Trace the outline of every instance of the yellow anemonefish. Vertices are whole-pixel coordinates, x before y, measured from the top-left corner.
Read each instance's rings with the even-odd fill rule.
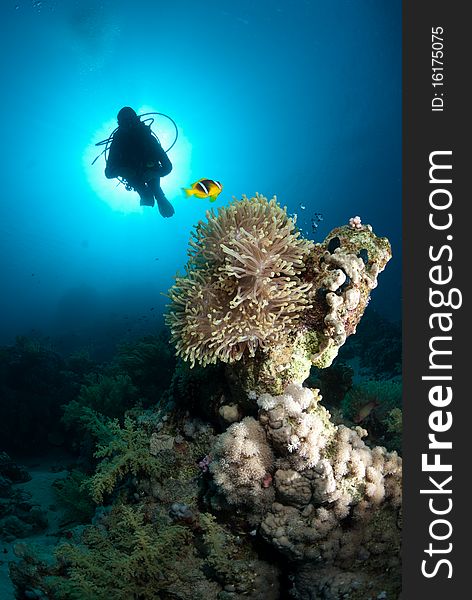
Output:
[[[195,196],[202,199],[209,198],[211,202],[215,201],[221,192],[223,187],[221,183],[217,181],[203,178],[192,184],[190,188],[183,188],[187,196]]]

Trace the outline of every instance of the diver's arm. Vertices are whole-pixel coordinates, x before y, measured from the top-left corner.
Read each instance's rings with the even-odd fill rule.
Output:
[[[159,145],[159,154],[158,156],[160,165],[159,170],[159,177],[163,177],[167,175],[171,172],[173,167],[171,162],[163,148]]]
[[[150,135],[151,152],[154,162],[158,164],[153,169],[158,177],[163,177],[169,174],[172,170],[172,164],[166,153],[157,139]]]

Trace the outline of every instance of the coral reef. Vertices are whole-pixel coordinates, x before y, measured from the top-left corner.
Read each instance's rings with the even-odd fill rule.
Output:
[[[96,458],[103,459],[99,464],[95,473],[89,483],[92,497],[96,503],[102,502],[105,496],[112,493],[121,482],[128,476],[142,476],[159,479],[171,471],[173,464],[173,455],[169,453],[166,461],[159,460],[155,457],[156,451],[152,453],[148,434],[141,428],[137,426],[128,416],[122,428],[117,420],[109,424],[112,433],[111,440],[108,444],[99,447],[95,454]]]
[[[192,547],[186,543],[191,533],[187,529],[179,525],[161,523],[155,525],[146,521],[144,512],[125,506],[114,508],[100,525],[87,528],[81,536],[81,544],[63,544],[56,550],[57,566],[38,588],[49,598],[57,599],[98,600],[112,598],[127,600],[131,598],[151,599],[160,598],[162,594],[168,593],[170,597],[177,592],[175,585],[183,584],[188,591],[182,598],[191,598],[190,592],[193,588],[191,581],[196,579],[194,566],[192,562]],[[194,598],[205,598],[196,581]],[[17,573],[16,582],[18,587],[25,585]]]
[[[342,571],[331,566],[314,569],[311,563],[303,563],[295,569],[293,577],[293,585],[290,596],[296,600],[310,600],[314,599],[331,600],[347,599],[352,600],[400,600],[397,587],[383,586],[382,578],[377,577],[375,572],[366,573],[362,571],[362,562],[351,571]]]
[[[176,450],[172,474],[159,480],[148,474],[127,483],[135,491],[130,504],[125,495],[111,507],[97,509],[91,525],[70,530],[67,541],[63,541],[55,550],[54,556],[49,556],[33,547],[18,547],[20,562],[9,567],[19,598],[49,598],[53,600],[122,598],[127,600],[131,598],[170,598],[216,600],[244,597],[254,600],[275,600],[279,598],[279,574],[277,566],[262,560],[254,549],[249,538],[232,533],[228,526],[217,522],[213,515],[199,512],[198,501],[201,478],[196,461],[201,445],[209,443],[208,432],[194,428],[194,444],[186,443],[182,435],[172,437]],[[155,448],[157,455],[169,450],[166,448]],[[169,429],[164,429],[161,435],[170,438]],[[144,436],[146,428],[142,423],[138,426]]]
[[[118,348],[118,355],[115,362],[119,373],[123,372],[127,374],[136,388],[141,401],[144,407],[154,404],[159,401],[163,393],[167,388],[172,377],[175,366],[175,360],[169,342],[168,330],[164,330],[155,335],[149,335],[130,343],[121,344]]]
[[[379,594],[388,584],[398,591],[400,538],[397,524],[401,517],[401,460],[395,452],[390,453],[381,447],[369,448],[362,439],[368,433],[360,427],[350,429],[342,425],[334,426],[326,409],[321,406],[319,392],[291,383],[280,396],[262,395],[257,399],[260,410],[258,421],[250,417],[231,427],[216,440],[215,457],[210,468],[219,492],[224,494],[229,504],[238,509],[247,511],[248,522],[253,524],[259,515],[262,537],[292,561],[309,561],[341,572],[355,570],[361,565],[363,571],[377,574],[375,588]],[[266,489],[262,486],[263,472],[273,473],[273,487]],[[379,565],[389,569],[389,583],[379,575]]]
[[[303,239],[295,221],[276,201],[257,195],[207,213],[207,220],[198,224],[192,236],[185,276],[179,276],[169,293],[171,304],[166,318],[178,356],[171,378],[171,360],[162,350],[160,340],[150,339],[120,350],[118,359],[89,378],[77,397],[65,408],[64,423],[79,435],[81,456],[88,459],[86,473],[73,472],[58,488],[72,507],[88,509],[77,502],[77,493],[88,491],[97,506],[90,526],[71,529],[66,543],[60,544],[53,559],[43,559],[24,549],[21,562],[10,569],[20,598],[82,599],[121,598],[168,598],[222,600],[276,600],[280,598],[335,600],[399,599],[400,587],[401,462],[397,453],[367,441],[367,429],[382,415],[382,429],[373,429],[373,442],[399,438],[402,421],[397,389],[391,400],[373,401],[366,386],[353,386],[353,369],[343,364],[325,376],[319,370],[329,367],[348,337],[355,333],[380,273],[392,255],[388,240],[378,237],[357,217],[331,232],[322,244]],[[333,420],[312,377],[310,387],[302,386],[314,365],[329,407],[339,412]],[[164,356],[166,392],[159,383],[159,356]],[[342,423],[339,409],[342,397],[345,415]],[[391,385],[376,381],[376,387]]]
[[[304,324],[309,328],[311,336],[310,343],[314,346],[310,357],[313,364],[321,368],[329,366],[348,336],[354,333],[367,305],[371,291],[377,286],[377,277],[391,257],[390,244],[386,238],[377,238],[368,224],[353,229],[348,226],[336,228],[328,235],[324,243],[316,245],[311,265],[306,271],[312,277],[314,300],[312,309],[305,314]]]
[[[293,564],[310,564],[314,573],[310,586],[324,598],[334,598],[336,593],[350,593],[359,599],[386,593],[393,598],[400,588],[401,458],[381,446],[372,448],[363,441],[367,434],[366,429],[333,424],[330,414],[320,403],[320,391],[302,387],[312,365],[322,369],[329,367],[349,335],[355,333],[380,273],[392,255],[389,241],[378,237],[356,216],[345,226],[334,229],[322,244],[302,244],[294,222],[277,204],[258,195],[253,199],[244,199],[217,213],[207,213],[208,223],[200,223],[192,241],[186,276],[178,278],[170,293],[172,302],[167,318],[178,354],[191,363],[227,362],[225,373],[235,414],[248,415],[218,436],[210,454],[209,470],[213,478],[207,500],[212,509],[237,515],[240,523],[244,521]],[[293,596],[301,598],[313,597],[306,589],[307,571],[295,568]],[[374,408],[364,401],[351,416],[360,424]],[[275,263],[272,251],[284,237],[287,254],[283,263]],[[278,289],[283,305],[268,302],[267,293],[280,278]],[[244,223],[249,214],[263,220],[249,225]],[[284,292],[296,291],[289,301]],[[261,239],[266,239],[265,252],[261,250]],[[363,574],[352,578],[359,568]]]
[[[250,391],[280,393],[287,383],[305,381],[312,364],[323,369],[330,365],[348,336],[354,333],[367,304],[371,290],[377,286],[377,277],[392,255],[387,238],[377,238],[369,225],[345,226],[333,230],[322,244],[315,244],[301,237],[295,222],[277,202],[258,195],[219,209],[218,214],[207,212],[207,223],[200,222],[193,234],[185,276],[179,277],[169,293],[171,303],[166,318],[178,354],[193,365],[197,362],[203,365],[220,361],[229,363],[228,378],[233,394],[245,402]]]
[[[133,384],[131,378],[126,374],[106,374],[92,373],[87,378],[87,383],[82,386],[77,402],[81,405],[92,409],[108,417],[115,418],[122,417],[125,412],[136,404],[138,400],[137,388]]]
[[[244,597],[248,597],[257,600],[275,600],[279,598],[278,570],[276,566],[256,558],[255,554],[242,545],[240,537],[230,533],[218,523],[213,515],[203,512],[200,517],[200,523],[203,531],[204,549],[207,564],[212,570],[217,580],[224,587],[224,595],[219,596],[227,599]]]
[[[71,372],[65,360],[44,344],[29,338],[19,336],[14,346],[0,347],[0,436],[2,448],[10,452],[23,452],[29,449],[37,450],[49,446],[57,440],[61,442],[64,438],[64,433],[60,423],[61,405],[74,397],[76,389],[76,381],[81,379]]]
[[[166,334],[161,333],[120,346],[117,358],[108,365],[95,365],[84,351],[66,358],[59,355],[48,343],[23,336],[17,338],[15,345],[0,347],[0,437],[3,449],[12,452],[21,452],[82,443],[81,438],[70,431],[68,436],[61,419],[63,406],[74,403],[108,417],[123,419],[126,411],[135,407],[138,402],[146,407],[157,404],[171,380],[175,362]]]
[[[170,385],[162,397],[162,402],[169,409],[180,413],[188,411],[193,415],[212,421],[219,412],[220,407],[226,403],[226,399],[229,395],[223,364],[209,365],[205,367],[198,365],[191,368],[188,363],[182,360],[178,360]]]
[[[93,369],[84,375],[84,381],[75,401],[83,407],[87,407],[106,417],[123,419],[126,412],[140,404],[144,407],[156,404],[159,400],[171,381],[176,359],[172,358],[167,338],[161,333],[155,336],[147,336],[132,343],[121,344],[118,348],[118,353],[116,358],[104,368]]]
[[[336,427],[329,422],[329,414],[319,403],[320,398],[307,388],[298,387],[294,383],[286,389],[284,396],[274,398],[274,408],[261,412],[260,420],[266,423],[269,438],[278,455],[275,475],[276,501],[271,512],[262,523],[263,534],[282,550],[297,558],[303,557],[332,559],[340,553],[346,555],[344,544],[352,545],[351,551],[356,552],[352,542],[353,530],[367,531],[367,524],[374,516],[378,507],[390,511],[398,510],[401,499],[401,461],[395,453],[388,453],[382,447],[370,448],[361,440],[367,433],[359,427],[351,429],[341,425]],[[289,521],[295,529],[304,530],[305,541],[292,534],[289,528],[283,536],[278,529]],[[290,423],[290,417],[296,414],[294,407],[300,408],[295,422]],[[355,522],[350,528],[346,526],[348,522]]]

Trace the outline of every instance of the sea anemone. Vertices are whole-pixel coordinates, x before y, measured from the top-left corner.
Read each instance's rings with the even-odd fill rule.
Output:
[[[204,365],[220,360],[229,363],[238,360],[245,354],[254,356],[257,349],[266,350],[293,331],[302,313],[308,306],[307,293],[313,284],[300,281],[299,275],[304,270],[304,261],[314,246],[312,241],[301,238],[294,221],[273,197],[272,201],[258,194],[253,198],[246,197],[219,209],[217,214],[207,210],[207,221],[198,224],[190,242],[189,259],[184,276],[178,276],[169,293],[171,304],[166,318],[178,354],[193,365],[197,362]]]

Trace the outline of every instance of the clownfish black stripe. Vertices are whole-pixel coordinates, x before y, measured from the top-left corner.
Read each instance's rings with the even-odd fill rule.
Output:
[[[204,184],[203,182],[198,182],[196,186],[198,188],[206,194],[209,194],[209,190],[207,188]]]

